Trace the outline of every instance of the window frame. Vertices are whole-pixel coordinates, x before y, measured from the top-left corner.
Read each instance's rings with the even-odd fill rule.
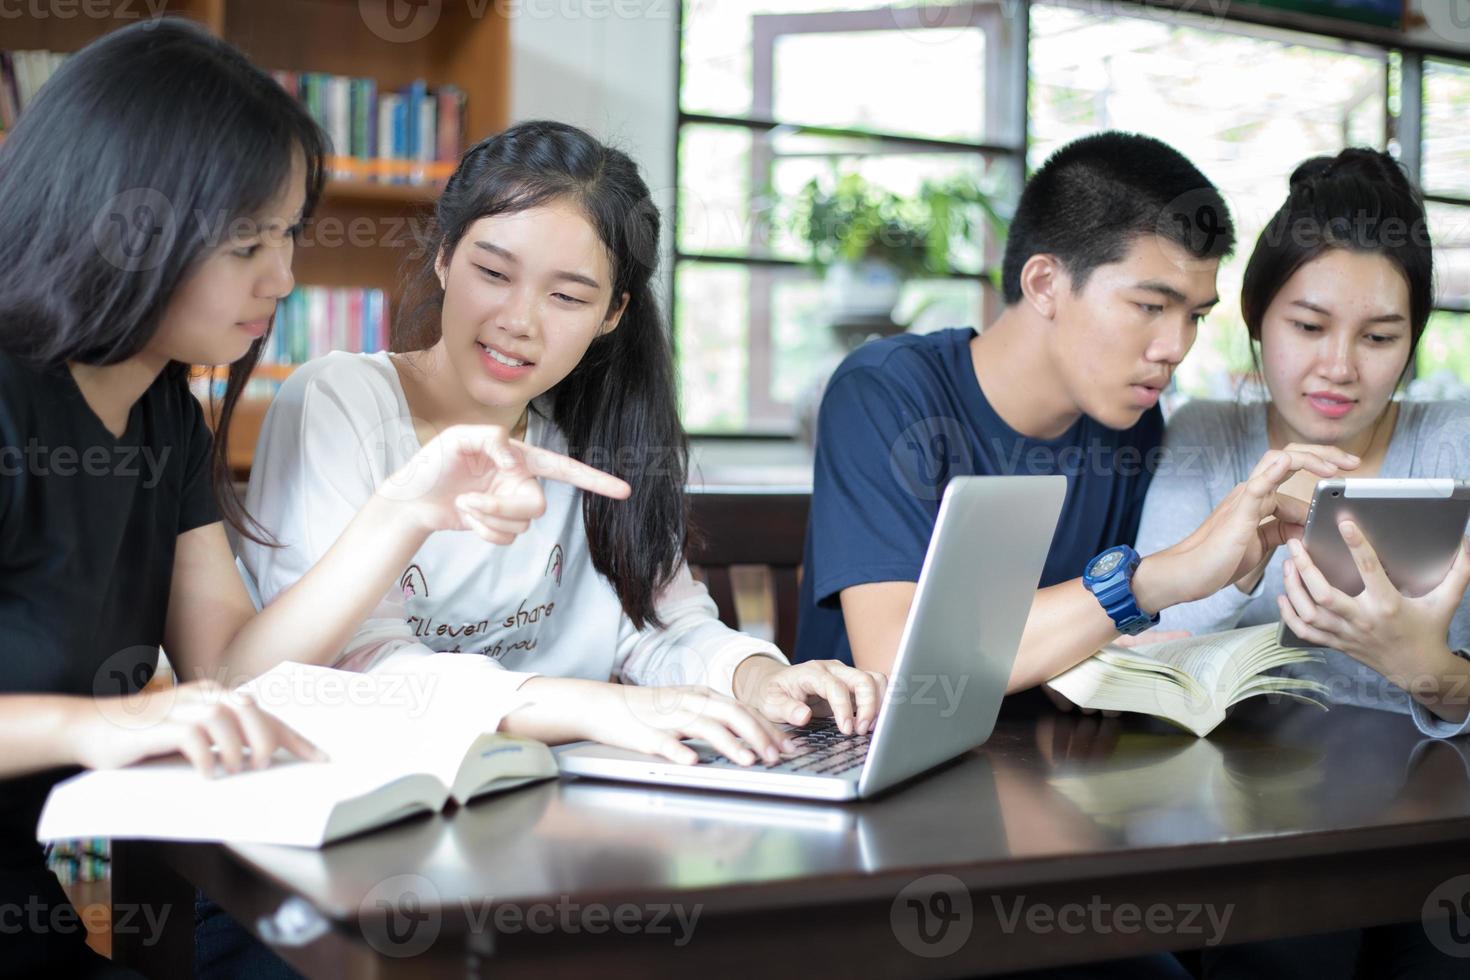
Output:
[[[1000,18],[1016,14],[1013,42],[1018,48],[1001,58],[987,58],[987,84],[1010,85],[1010,95],[987,92],[988,106],[1007,114],[997,126],[1017,134],[1018,145],[930,139],[911,135],[820,126],[774,120],[769,112],[774,92],[760,87],[770,81],[775,40],[784,34],[893,29],[897,8],[756,16],[752,39],[753,109],[766,105],[766,115],[728,116],[686,111],[683,102],[684,50],[684,3],[680,0],[675,21],[677,34],[675,83],[674,186],[681,187],[680,149],[686,125],[720,125],[769,132],[775,129],[982,155],[984,159],[1000,157],[1018,169],[1016,187],[1026,175],[1026,159],[1030,148],[1029,83],[1031,11],[1037,5],[1095,11],[1095,0],[971,0],[940,8],[922,7],[926,19],[936,13],[964,13],[966,26],[974,26],[974,18]],[[1387,59],[1401,59],[1400,109],[1393,113],[1388,90],[1383,93],[1388,142],[1416,185],[1422,187],[1424,66],[1426,59],[1470,68],[1470,52],[1406,35],[1400,30],[1278,9],[1230,3],[1222,12],[1200,13],[1197,0],[1115,0],[1121,11],[1195,27],[1210,19],[1294,34],[1306,45],[1318,38],[1352,42],[1376,48]],[[671,205],[672,268],[669,280],[671,340],[678,358],[677,290],[678,268],[683,263],[733,264],[764,269],[802,267],[802,261],[774,257],[736,256],[682,251],[679,243],[678,194]],[[769,408],[770,317],[761,337],[747,338],[747,383],[761,364],[764,379],[754,398],[747,387],[748,406]],[[795,434],[748,430],[735,432],[690,432],[697,438],[791,441]],[[1470,208],[1470,197],[1425,193],[1425,202]],[[1470,303],[1441,302],[1436,295],[1433,311],[1470,315]],[[987,268],[978,275],[955,273],[951,277],[984,281],[993,271]],[[752,154],[752,174],[760,166]]]

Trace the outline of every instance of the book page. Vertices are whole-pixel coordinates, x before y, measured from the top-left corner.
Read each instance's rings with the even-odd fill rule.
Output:
[[[1048,683],[1080,707],[1140,712],[1167,719],[1202,736],[1224,719],[1225,708],[1252,694],[1298,692],[1296,696],[1308,701],[1315,692],[1309,683],[1283,678],[1262,678],[1262,672],[1296,661],[1314,659],[1313,652],[1280,647],[1275,624],[1265,624],[1231,631],[1135,647],[1110,646]]]
[[[386,668],[364,673],[293,663],[282,664],[241,688],[261,706],[322,748],[336,762],[368,765],[398,773],[427,772],[436,775],[447,786],[452,783],[468,748],[478,736],[496,730],[504,714],[526,700],[510,686],[519,680],[476,656],[456,654],[437,654],[410,658],[390,658]]]
[[[405,778],[366,766],[303,762],[283,757],[267,769],[205,779],[187,762],[178,758],[163,758],[116,770],[90,771],[56,785],[48,798],[37,831],[42,840],[100,836],[126,838],[262,842],[319,847],[334,809],[343,803],[368,797]],[[434,788],[432,776],[406,777],[422,784],[405,788],[428,809],[442,808],[446,792]]]
[[[1205,734],[1223,719],[1223,711],[1192,678],[1171,666],[1120,648],[1107,648],[1048,682],[1051,687],[1080,707],[1143,713],[1161,717],[1197,735]]]
[[[1269,634],[1274,640],[1275,624],[1240,629],[1131,648],[1127,653],[1168,664],[1190,676],[1218,703],[1226,703],[1235,686],[1236,672],[1231,663]]]
[[[526,782],[558,775],[559,767],[552,752],[544,743],[528,738],[498,734],[480,736],[470,747],[456,773],[451,773],[446,782],[453,797],[462,804],[483,793],[513,788]]]

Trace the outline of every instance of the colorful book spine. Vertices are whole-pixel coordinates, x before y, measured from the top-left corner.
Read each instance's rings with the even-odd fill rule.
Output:
[[[466,96],[460,88],[449,84],[432,90],[424,80],[417,80],[399,91],[381,91],[375,80],[305,72],[276,71],[271,74],[287,92],[300,99],[326,136],[330,147],[329,173],[333,178],[403,183],[440,182],[447,179],[457,165],[465,140]]]
[[[393,158],[395,151],[395,119],[400,96],[390,93],[379,97],[377,107],[377,129],[376,158],[373,174],[375,178],[386,182],[391,180],[392,175],[385,164]]]
[[[334,350],[373,352],[386,349],[388,343],[387,300],[383,290],[355,288],[302,286],[292,291],[278,307],[271,335],[264,348],[260,364],[268,366],[299,365]],[[253,383],[252,394],[271,395],[279,382],[281,371],[265,371],[269,378]],[[216,381],[217,394],[223,394],[223,381]]]
[[[436,159],[440,161],[458,161],[463,151],[463,122],[466,98],[464,92],[453,85],[442,87],[438,93],[437,117],[438,123]]]

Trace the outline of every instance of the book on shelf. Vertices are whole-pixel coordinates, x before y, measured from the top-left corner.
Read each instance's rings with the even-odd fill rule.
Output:
[[[329,176],[337,179],[398,184],[425,184],[445,181],[457,165],[464,142],[466,101],[465,92],[452,84],[431,89],[419,79],[397,92],[380,91],[376,80],[323,73],[277,70],[270,73],[287,92],[301,101],[329,139]],[[20,114],[65,59],[64,54],[41,50],[0,51],[0,137],[13,128]]]
[[[290,725],[327,753],[327,762],[304,762],[281,752],[271,767],[206,778],[180,756],[163,757],[119,769],[86,772],[58,784],[49,795],[37,828],[42,841],[96,837],[264,843],[316,847],[424,812],[439,812],[452,799],[462,806],[475,798],[556,776],[559,769],[549,749],[539,741],[495,732],[501,715],[486,708],[494,694],[475,681],[484,672],[460,654],[441,654],[424,658],[410,671],[362,674],[294,663],[282,664],[243,687],[261,708]],[[119,726],[147,724],[150,719],[118,717]],[[525,701],[518,696],[498,706],[505,711]]]
[[[1225,719],[1227,708],[1244,699],[1264,694],[1288,697],[1322,706],[1328,689],[1314,680],[1275,675],[1269,672],[1294,664],[1320,660],[1320,655],[1311,650],[1282,647],[1277,641],[1278,625],[1265,625],[1129,648],[1110,645],[1047,683],[1078,707],[1141,713],[1157,716],[1199,736],[1206,735]]]
[[[272,75],[287,92],[300,99],[328,137],[331,147],[330,176],[340,179],[409,184],[432,183],[446,179],[457,164],[465,134],[465,95],[457,86],[447,85],[431,90],[423,80],[417,80],[399,91],[381,91],[375,80],[322,73],[275,70]]]
[[[335,350],[370,353],[387,349],[389,342],[388,304],[384,291],[376,289],[337,287],[299,286],[278,305],[271,332],[265,340],[259,364],[263,376],[251,379],[246,389],[245,397],[272,398],[289,367],[302,364]],[[196,379],[196,393],[203,398],[223,398],[227,372],[216,370]]]
[[[13,129],[20,114],[33,99],[41,87],[62,64],[67,55],[43,50],[0,51],[0,136]]]

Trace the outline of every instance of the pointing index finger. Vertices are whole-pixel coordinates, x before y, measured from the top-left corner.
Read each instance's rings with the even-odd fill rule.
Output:
[[[527,470],[532,474],[570,484],[584,490],[615,499],[625,499],[631,495],[631,487],[624,481],[612,475],[566,456],[525,444],[517,440],[511,440],[510,444],[522,452]]]

